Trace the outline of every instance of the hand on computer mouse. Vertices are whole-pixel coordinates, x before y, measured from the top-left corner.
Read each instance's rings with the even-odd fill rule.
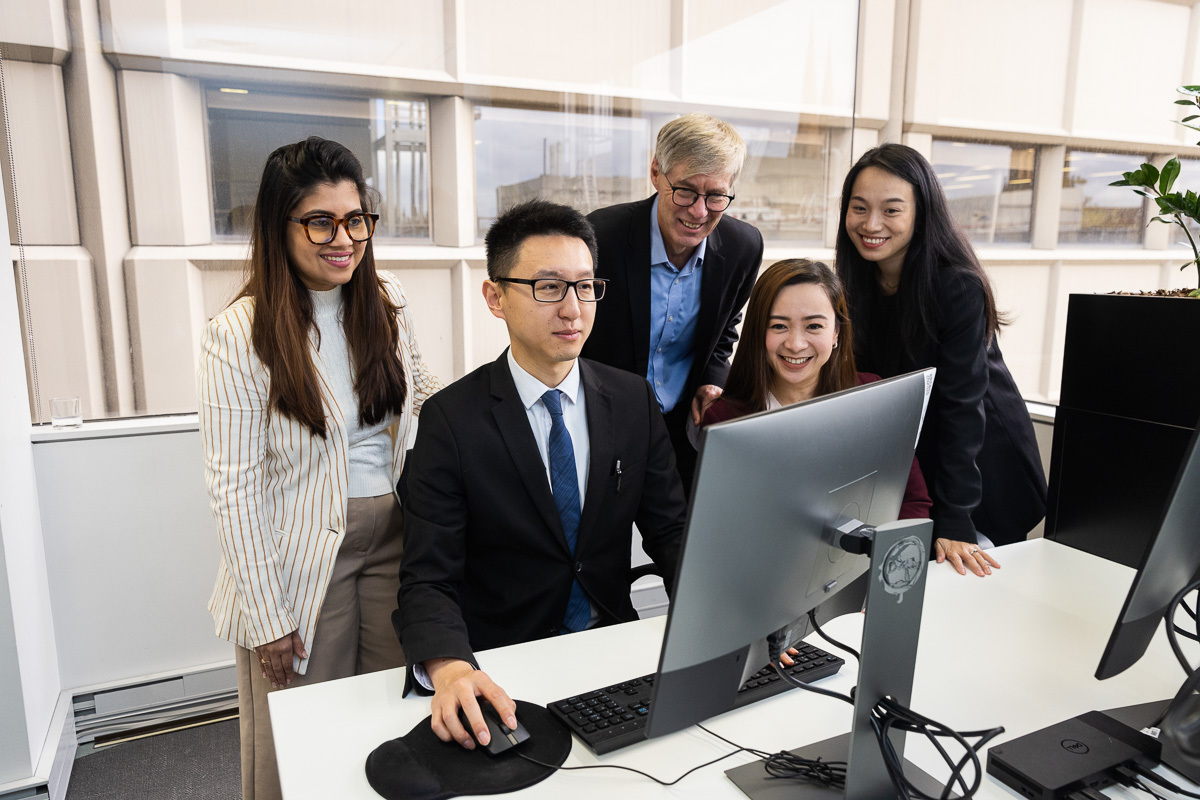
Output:
[[[516,725],[511,727],[504,723],[493,705],[485,699],[479,698],[479,706],[489,735],[487,742],[480,740],[480,744],[487,753],[493,756],[498,755],[528,740],[531,736],[518,720]],[[460,708],[459,713],[460,722],[468,726],[465,711]]]
[[[515,715],[516,705],[500,687],[484,672],[476,669],[468,662],[456,659],[433,659],[425,662],[425,668],[434,686],[435,693],[431,702],[431,727],[437,737],[445,742],[456,741],[465,749],[475,749],[476,741],[485,746],[491,741],[492,736],[479,705],[480,698],[489,701],[495,708],[498,717],[510,730],[519,727]],[[466,723],[459,715],[460,708]]]

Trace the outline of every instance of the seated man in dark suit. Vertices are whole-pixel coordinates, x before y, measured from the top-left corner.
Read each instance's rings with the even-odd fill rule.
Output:
[[[759,230],[725,214],[746,155],[745,143],[732,125],[705,114],[689,114],[667,123],[659,132],[649,175],[657,193],[645,200],[600,209],[589,215],[599,242],[596,276],[612,280],[607,299],[597,310],[595,331],[582,350],[584,356],[646,377],[654,389],[670,433],[685,491],[690,491],[697,453],[687,436],[689,418],[698,426],[703,410],[719,396],[727,374],[738,322],[761,264],[764,246]]]
[[[500,358],[453,383],[424,403],[414,450],[410,456],[405,507],[405,549],[395,623],[409,666],[405,690],[432,691],[432,729],[442,739],[473,748],[474,742],[457,717],[460,706],[482,744],[488,735],[476,697],[487,698],[512,728],[515,703],[478,668],[473,652],[637,618],[629,598],[631,527],[636,522],[645,549],[669,583],[674,575],[685,518],[685,503],[669,439],[656,399],[644,378],[578,358],[607,285],[594,278],[595,237],[589,222],[572,208],[534,200],[502,214],[486,235],[488,277],[482,291],[490,312],[506,322],[511,345]]]

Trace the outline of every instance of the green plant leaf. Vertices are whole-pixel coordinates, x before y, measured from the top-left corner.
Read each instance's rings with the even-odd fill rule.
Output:
[[[1164,166],[1159,177],[1158,186],[1160,193],[1165,194],[1170,193],[1174,183],[1180,173],[1181,166],[1177,157],[1172,157]]]
[[[1196,119],[1200,118],[1200,115],[1191,115],[1184,118],[1181,122],[1189,122]]]
[[[1193,101],[1189,100],[1176,100],[1173,104],[1182,105],[1193,105]]]
[[[1200,95],[1200,85],[1185,85],[1177,87],[1177,92],[1185,94]]]
[[[1135,193],[1144,197],[1151,197],[1151,195],[1145,191],[1140,189],[1135,189],[1134,191]],[[1112,185],[1118,185],[1116,184],[1109,184]]]
[[[1158,179],[1160,174],[1158,169],[1153,164],[1145,163],[1139,168],[1138,172],[1141,176],[1140,185],[1153,188]]]
[[[1159,216],[1151,217],[1150,223],[1157,222],[1167,224],[1175,224],[1175,221],[1172,219]]]

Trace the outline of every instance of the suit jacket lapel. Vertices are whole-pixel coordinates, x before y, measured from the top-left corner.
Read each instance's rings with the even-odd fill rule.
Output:
[[[650,297],[651,288],[650,271],[651,225],[650,210],[654,200],[653,196],[646,201],[639,203],[633,207],[634,217],[630,228],[629,249],[626,255],[624,280],[629,302],[635,351],[634,356],[635,373],[645,375],[647,371],[649,351],[651,302]]]
[[[492,411],[502,437],[517,468],[518,474],[543,520],[566,549],[566,540],[545,471],[545,465],[541,457],[529,423],[526,410],[517,391],[508,366],[506,349],[491,366],[491,395],[498,401]]]
[[[581,359],[580,372],[586,401],[589,441],[589,474],[577,539],[577,552],[594,527],[602,506],[610,471],[615,455],[613,448],[615,422],[611,395],[596,375],[591,365]]]
[[[707,354],[712,352],[712,347],[719,332],[715,330],[717,313],[728,282],[726,274],[727,266],[720,248],[719,228],[715,228],[708,238],[701,271],[701,285],[700,304],[696,330],[694,351],[699,354]],[[694,392],[697,376],[702,375],[707,365],[702,358],[698,357],[693,364],[689,380],[688,392]],[[686,397],[682,400],[692,401],[690,397]]]

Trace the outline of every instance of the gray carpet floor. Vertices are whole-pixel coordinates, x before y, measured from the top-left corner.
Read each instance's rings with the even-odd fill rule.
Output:
[[[241,792],[238,720],[234,719],[132,741],[95,750],[79,757],[74,762],[65,800],[240,800]]]

